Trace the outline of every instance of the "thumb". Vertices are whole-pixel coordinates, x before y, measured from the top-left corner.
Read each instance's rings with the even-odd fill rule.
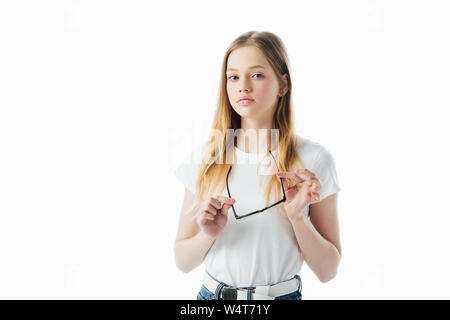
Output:
[[[228,211],[231,206],[232,205],[227,204],[223,204],[222,208],[221,209],[221,213],[225,215],[229,214],[228,213]]]

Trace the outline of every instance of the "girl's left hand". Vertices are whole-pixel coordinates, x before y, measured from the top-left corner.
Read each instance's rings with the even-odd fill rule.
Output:
[[[320,196],[318,192],[322,187],[319,181],[312,172],[305,168],[301,168],[292,172],[278,172],[277,176],[281,178],[286,196],[286,200],[284,204],[289,219],[293,219],[300,215],[304,215],[303,210],[308,204],[312,204],[320,201]],[[288,187],[286,179],[287,178],[295,181],[295,186]],[[305,180],[301,175],[304,175],[308,178]]]

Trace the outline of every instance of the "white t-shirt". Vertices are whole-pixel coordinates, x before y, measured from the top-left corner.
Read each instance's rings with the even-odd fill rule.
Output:
[[[241,219],[236,219],[231,208],[229,209],[227,226],[219,235],[210,249],[204,261],[207,272],[216,279],[233,286],[244,287],[275,284],[292,278],[299,272],[304,260],[300,251],[292,226],[285,213],[278,208],[284,204],[280,204],[264,211]],[[265,207],[265,186],[262,182],[264,178],[260,167],[258,172],[258,161],[264,160],[260,154],[247,153],[235,147],[235,162],[230,173],[228,183],[231,197],[236,199],[235,210],[238,215],[246,214]],[[323,187],[319,190],[321,200],[341,190],[338,181],[334,158],[328,150],[318,143],[302,137],[298,136],[300,143],[298,152],[302,160],[304,167],[314,173]],[[205,143],[194,149],[175,170],[175,176],[195,195],[197,176]],[[221,195],[228,197],[226,186]],[[276,153],[272,152],[277,162],[278,158]],[[309,205],[305,211],[309,213]]]

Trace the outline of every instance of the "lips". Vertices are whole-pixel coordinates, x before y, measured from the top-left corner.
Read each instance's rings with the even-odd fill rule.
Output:
[[[251,101],[255,100],[249,97],[245,97],[240,99],[236,102],[249,101]]]
[[[253,100],[246,99],[243,99],[239,100],[238,104],[242,106],[247,106],[253,103]]]

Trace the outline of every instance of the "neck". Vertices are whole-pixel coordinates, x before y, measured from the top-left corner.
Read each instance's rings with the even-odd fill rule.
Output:
[[[265,153],[268,149],[269,144],[271,137],[272,121],[265,121],[263,122],[250,119],[241,118],[241,133],[237,139],[237,148],[245,152],[250,153]]]

